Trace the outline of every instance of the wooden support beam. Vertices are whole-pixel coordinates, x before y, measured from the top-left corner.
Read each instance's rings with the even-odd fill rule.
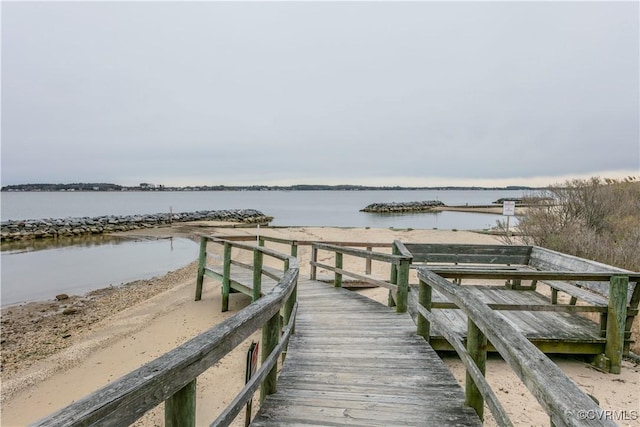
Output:
[[[290,321],[293,311],[295,305],[297,300],[297,284],[296,284],[291,294],[285,303],[283,311],[283,323],[285,326],[290,324]],[[284,362],[286,355],[287,350],[286,346],[282,353],[282,361]],[[295,322],[291,326],[291,333],[295,333]]]
[[[317,276],[317,267],[313,264],[317,262],[318,251],[317,247],[313,246],[312,245],[311,257],[310,278],[310,280],[316,280]]]
[[[396,312],[401,313],[405,313],[407,310],[408,292],[409,286],[409,282],[410,260],[402,260],[397,269],[397,287]]]
[[[610,282],[609,301],[607,317],[607,321],[605,354],[609,360],[610,366],[609,372],[616,374],[620,374],[624,342],[624,335],[626,322],[627,294],[629,278],[625,276],[612,276]]]
[[[337,269],[342,270],[343,266],[343,254],[341,253],[336,252],[335,255],[335,264],[336,270],[334,273],[334,286],[337,287],[342,287],[342,274],[337,271],[339,270]]]
[[[223,252],[223,269],[222,292],[222,312],[228,311],[229,302],[229,298],[231,283],[230,275],[231,271],[231,251],[232,247],[230,242],[225,242]]]
[[[202,290],[203,286],[204,274],[206,262],[206,257],[207,239],[205,236],[201,236],[200,241],[200,245],[198,261],[198,267],[197,276],[195,297],[195,301],[200,301],[202,296]]]
[[[428,284],[421,280],[419,282],[419,289],[418,302],[420,306],[424,307],[427,311],[431,312],[432,298],[432,288]],[[430,321],[421,314],[418,314],[417,323],[417,331],[418,335],[422,336],[428,343],[430,339]]]
[[[270,320],[266,322],[262,329],[262,340],[261,361],[264,363],[268,358],[271,353],[277,346],[279,342],[280,330],[280,314],[276,313]],[[267,396],[276,392],[277,390],[277,362],[266,376],[261,386],[260,400],[261,404]]]
[[[257,301],[261,296],[261,290],[263,262],[263,252],[257,249],[254,249],[253,254],[253,282],[252,297],[252,301]]]
[[[392,285],[397,285],[398,281],[398,266],[394,263],[392,263],[390,271],[390,279],[389,283]],[[394,298],[392,290],[390,288],[388,295],[388,307],[392,307],[396,306],[396,302]],[[392,246],[392,255],[398,255],[399,251],[395,243]]]
[[[196,427],[196,379],[194,379],[168,399],[165,402],[165,427]]]
[[[483,376],[486,374],[486,365],[487,339],[482,332],[470,318],[468,321],[467,344],[467,351]],[[484,421],[484,399],[478,387],[471,376],[467,371],[466,375],[465,392],[465,404],[473,408],[476,412],[481,421]]]

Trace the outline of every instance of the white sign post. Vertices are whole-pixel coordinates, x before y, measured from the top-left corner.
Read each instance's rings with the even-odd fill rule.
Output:
[[[514,216],[515,214],[515,209],[516,201],[506,200],[504,201],[503,202],[503,216],[507,216],[506,231],[507,236],[509,236],[509,222],[510,216]]]

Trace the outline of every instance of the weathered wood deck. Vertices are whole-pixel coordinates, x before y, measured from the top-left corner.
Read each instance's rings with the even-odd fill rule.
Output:
[[[510,305],[528,307],[532,311],[522,310],[500,310],[501,314],[520,332],[542,351],[546,353],[557,353],[598,354],[603,352],[606,344],[606,338],[601,334],[600,327],[597,323],[581,316],[564,312],[542,311],[534,311],[535,306],[552,306],[549,298],[533,290],[524,290],[508,289],[502,286],[465,285],[465,288],[470,290],[477,299],[488,304]],[[467,317],[462,310],[454,309],[441,309],[433,311],[435,316],[450,323],[452,331],[462,337],[466,337],[468,326]],[[437,327],[433,327],[430,334],[431,338],[430,342],[435,350],[452,350],[451,346],[442,335]],[[414,310],[417,303],[417,286],[413,286],[409,298],[410,311]],[[433,304],[448,302],[439,292],[433,291]],[[491,345],[488,349],[493,350]]]
[[[419,426],[434,425],[480,426],[480,422],[473,409],[464,405],[464,394],[461,387],[435,352],[416,332],[416,327],[408,314],[399,314],[387,307],[356,293],[315,281],[300,279],[298,287],[299,308],[296,323],[296,331],[290,340],[288,352],[277,383],[278,391],[267,397],[253,422],[252,426],[301,425]]]

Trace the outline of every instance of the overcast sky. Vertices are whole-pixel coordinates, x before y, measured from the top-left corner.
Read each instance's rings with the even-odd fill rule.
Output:
[[[639,108],[639,2],[402,2],[2,2],[2,185],[25,183],[111,182],[126,185],[148,182],[165,185],[341,183],[386,185],[547,185],[575,176],[640,175]]]

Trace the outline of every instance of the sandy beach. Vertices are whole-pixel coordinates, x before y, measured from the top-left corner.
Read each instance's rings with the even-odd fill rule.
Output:
[[[194,301],[196,266],[194,253],[194,263],[163,276],[134,282],[121,287],[113,287],[59,301],[53,300],[2,309],[2,426],[23,426],[40,419],[150,361],[236,313],[250,302],[249,297],[233,294],[229,313],[220,313],[220,284],[206,278],[202,301]],[[623,426],[640,426],[640,366],[624,360],[621,375],[601,374],[582,359],[562,357],[553,359],[584,391],[597,397],[602,408],[627,417],[617,422]],[[395,239],[412,242],[455,243],[500,243],[497,237],[465,231],[376,229],[315,227],[261,229],[262,234],[286,238],[305,240],[391,242]],[[211,369],[198,378],[197,425],[209,425],[243,386],[246,351],[252,341],[261,338],[257,332]],[[493,355],[488,362],[487,378],[517,426],[549,426],[548,417],[506,364]],[[167,235],[191,235],[214,232],[221,235],[256,234],[254,228],[209,228],[212,224],[187,224],[180,227],[146,230],[144,234]],[[147,413],[135,426],[163,426],[163,405]],[[459,381],[464,383],[464,368],[456,357],[447,354],[443,359]],[[367,289],[359,292],[386,303],[387,289]],[[309,247],[300,247],[301,275],[308,275]],[[244,425],[243,414],[232,425]],[[496,425],[488,414],[486,425]]]

